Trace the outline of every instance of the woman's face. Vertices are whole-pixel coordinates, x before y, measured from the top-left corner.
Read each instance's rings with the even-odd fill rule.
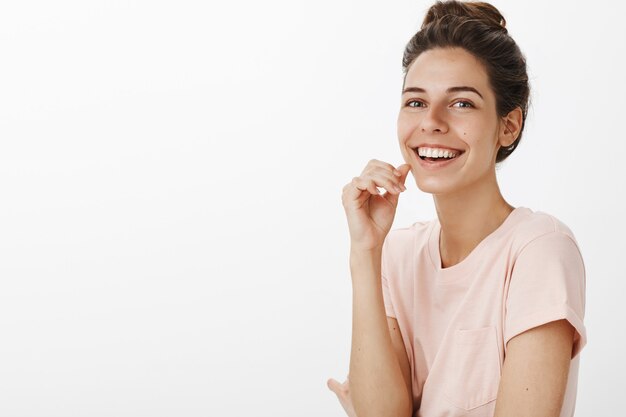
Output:
[[[496,112],[495,97],[489,85],[487,74],[481,63],[470,53],[461,48],[439,48],[424,52],[411,64],[406,76],[397,126],[400,146],[405,162],[411,165],[411,169],[418,186],[422,191],[434,194],[443,194],[474,185],[495,175],[495,160],[499,146],[500,124]],[[453,159],[438,158],[438,162],[428,162],[417,156],[420,149],[424,151],[440,149],[457,154]]]

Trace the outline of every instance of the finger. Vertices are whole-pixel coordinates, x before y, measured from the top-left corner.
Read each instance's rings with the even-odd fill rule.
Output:
[[[402,164],[404,165],[400,165],[397,169],[394,168],[393,176],[394,180],[394,183],[398,185],[403,191],[407,191],[406,190],[405,182],[408,175],[408,172],[410,172],[411,166],[408,164]],[[399,176],[396,174],[399,173]]]
[[[385,163],[381,161],[375,159],[371,159],[366,165],[362,172],[361,171],[361,175],[365,174],[368,170],[374,167],[381,166],[383,166]]]
[[[366,191],[367,191],[371,194],[379,195],[380,193],[374,180],[370,179],[362,179],[361,183],[366,187]]]
[[[395,168],[392,164],[382,161],[374,159],[373,159],[368,162],[362,173],[363,174],[367,171],[372,168],[382,168],[386,170],[391,173],[393,173],[395,169]]]
[[[342,200],[343,199],[344,206],[351,206],[355,204],[359,207],[374,194],[379,195],[381,194],[377,188],[378,187],[386,189],[387,193],[399,194],[402,190],[399,186],[397,189],[392,181],[383,177],[381,179],[381,174],[371,174],[371,173],[366,176],[354,177],[351,182],[344,187]],[[369,175],[375,175],[373,178]]]
[[[399,181],[403,184],[404,184],[408,175],[408,174],[411,170],[411,165],[409,164],[404,164],[399,166],[395,171],[399,171],[401,175],[400,174]]]
[[[350,202],[357,200],[363,194],[363,190],[359,188],[357,182],[358,184],[359,177],[354,177],[349,183],[344,186],[342,199],[344,200],[344,204]]]
[[[342,199],[342,204],[346,210],[352,210],[359,209],[368,201],[372,194],[368,191],[363,191],[356,187],[356,186],[352,181],[344,186],[341,199]],[[357,180],[352,180],[355,182]]]
[[[406,190],[403,183],[404,182],[402,178],[395,175],[395,171],[398,171],[390,165],[383,167],[375,167],[368,173],[373,176],[379,177],[384,179],[385,188],[389,191],[396,194]],[[402,171],[399,171],[402,176]]]
[[[378,184],[375,180],[371,178],[361,177],[355,177],[353,180],[355,187],[360,190],[369,192],[370,194],[374,194],[379,195],[380,193],[377,188]]]
[[[406,187],[404,185],[404,181],[406,174],[403,178],[403,172],[393,168],[393,170],[389,171],[385,168],[384,176],[389,179],[389,182],[397,192],[393,194],[398,194],[402,192],[402,191],[406,191]],[[396,175],[396,171],[400,173],[400,176]]]
[[[403,185],[410,169],[410,165],[404,166],[407,164],[400,166],[398,170],[400,171],[402,175],[399,180],[402,190],[405,191],[407,187]],[[390,203],[396,208],[398,203],[400,193],[386,193],[383,197]]]
[[[377,187],[376,189],[376,184],[372,181],[366,178],[362,177],[353,177],[352,180],[352,184],[355,188],[361,192],[365,191],[371,194],[379,194]]]
[[[331,378],[327,381],[327,385],[330,390],[338,394],[341,390],[342,386],[337,380]]]
[[[374,159],[371,159],[368,163],[359,177],[371,177],[382,176],[388,179],[388,185],[386,186],[377,183],[378,186],[386,188],[387,192],[394,194],[398,194],[401,192],[406,190],[404,183],[406,176],[402,177],[403,171],[394,167],[394,166],[388,163]],[[405,164],[404,170],[410,170],[410,164]]]
[[[374,180],[375,186],[385,189],[388,192],[392,193],[397,194],[403,191],[401,184],[397,177],[393,175],[389,168],[380,166],[378,167],[371,167],[363,174],[357,178],[368,179]]]

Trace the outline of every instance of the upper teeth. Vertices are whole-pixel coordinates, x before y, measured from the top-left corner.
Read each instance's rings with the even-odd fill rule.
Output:
[[[451,158],[455,157],[458,153],[451,151],[437,148],[433,148],[419,147],[418,152],[419,156],[426,157],[440,157]]]

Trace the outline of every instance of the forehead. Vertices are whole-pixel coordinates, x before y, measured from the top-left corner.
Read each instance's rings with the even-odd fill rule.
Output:
[[[456,48],[438,48],[429,50],[419,55],[410,66],[405,79],[405,87],[419,86],[425,89],[430,93],[442,92],[451,86],[472,86],[479,90],[484,95],[492,95],[489,86],[488,76],[482,63],[470,53],[463,49],[455,47]]]

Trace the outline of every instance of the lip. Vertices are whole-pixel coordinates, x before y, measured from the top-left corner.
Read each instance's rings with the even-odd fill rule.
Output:
[[[454,158],[435,162],[431,162],[421,159],[417,151],[417,148],[414,148],[413,151],[418,162],[421,167],[426,170],[435,170],[440,169],[452,164],[461,158],[465,152],[459,150],[437,146],[439,148],[453,150],[461,153]],[[422,145],[420,146],[429,147],[426,145]],[[435,146],[430,145],[434,148]]]
[[[441,149],[458,152],[463,153],[464,151],[460,149],[457,149],[437,144],[427,143],[422,143],[412,148],[415,150],[418,148],[426,147],[427,148],[434,148]]]

